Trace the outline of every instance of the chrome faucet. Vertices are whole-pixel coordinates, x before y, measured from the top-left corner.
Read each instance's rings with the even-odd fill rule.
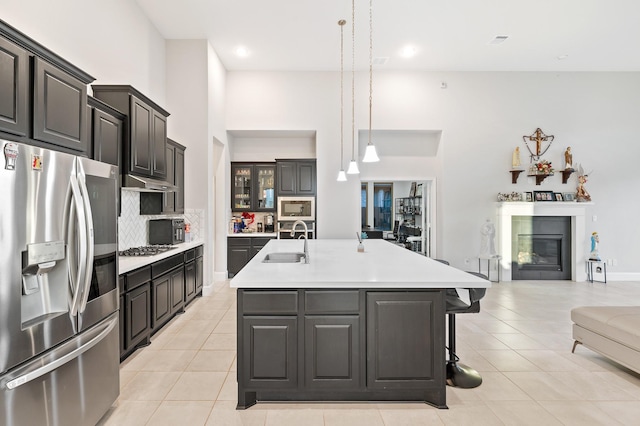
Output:
[[[291,237],[295,237],[295,233],[297,225],[301,223],[304,228],[304,235],[301,235],[300,238],[304,238],[304,253],[305,263],[308,264],[309,262],[308,245],[307,241],[308,239],[308,230],[307,226],[305,222],[301,220],[297,220],[293,223],[291,233]]]

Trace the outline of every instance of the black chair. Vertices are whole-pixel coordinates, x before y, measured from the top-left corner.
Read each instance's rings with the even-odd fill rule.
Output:
[[[392,232],[395,240],[398,240],[399,235],[399,220],[395,220],[394,222],[394,226]]]
[[[486,288],[470,288],[466,289],[469,293],[469,304],[462,300],[456,290],[452,288],[446,290],[446,304],[445,311],[448,316],[448,326],[449,330],[448,339],[448,348],[449,358],[446,364],[446,381],[449,386],[464,388],[474,388],[478,386],[482,383],[482,378],[476,370],[459,362],[459,357],[455,354],[456,346],[455,336],[456,334],[456,322],[455,318],[457,314],[470,313],[478,313],[480,310],[480,300],[486,293]],[[474,272],[467,272],[471,274],[487,280],[487,276],[483,274]]]
[[[473,388],[479,386],[482,382],[482,378],[477,371],[459,362],[459,358],[455,353],[455,327],[455,315],[463,313],[478,313],[480,310],[480,299],[485,296],[486,288],[468,288],[469,294],[470,304],[465,303],[460,297],[455,288],[446,289],[446,302],[445,311],[448,316],[448,348],[449,358],[446,364],[446,378],[447,384],[453,387],[468,388]],[[467,271],[469,273],[484,279],[489,279],[486,275],[479,273]],[[449,265],[448,261],[440,259],[433,259],[444,264]]]

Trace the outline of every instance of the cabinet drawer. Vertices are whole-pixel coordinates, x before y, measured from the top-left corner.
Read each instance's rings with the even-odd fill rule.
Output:
[[[241,311],[244,315],[263,314],[297,314],[298,310],[298,295],[297,291],[255,291],[243,290],[241,294],[242,296]]]
[[[251,237],[229,237],[227,238],[228,244],[227,242],[228,246],[237,246],[250,247],[251,245]]]
[[[125,290],[130,291],[143,284],[151,280],[151,266],[146,266],[126,274]]]
[[[359,294],[359,290],[341,291],[331,291],[321,290],[319,291],[309,290],[305,292],[304,302],[305,304],[305,312],[308,314],[339,314],[358,313],[360,309]]]
[[[186,263],[194,260],[196,256],[195,255],[195,249],[190,249],[192,250],[187,250],[184,254],[184,262]]]
[[[156,262],[151,265],[152,271],[152,278],[156,279],[155,278],[159,276],[184,263],[184,258],[183,254],[178,254],[166,259]]]
[[[262,237],[252,237],[252,246],[256,247],[257,246],[263,247],[265,245],[270,241],[272,240],[272,238]]]
[[[203,257],[203,246],[199,246],[195,248],[195,254],[196,258],[199,257]]]

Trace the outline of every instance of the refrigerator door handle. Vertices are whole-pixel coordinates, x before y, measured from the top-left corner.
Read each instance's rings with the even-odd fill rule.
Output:
[[[69,223],[68,236],[69,257],[73,253],[74,258],[77,263],[77,274],[70,273],[70,277],[72,288],[71,316],[77,316],[82,291],[82,286],[83,280],[86,274],[86,259],[84,258],[87,252],[86,219],[81,201],[81,194],[77,179],[73,175],[70,180],[72,193],[71,212],[71,219]],[[79,247],[73,247],[75,244],[75,236],[76,228],[80,236],[77,239]],[[70,261],[70,272],[73,267]]]
[[[96,330],[99,334],[91,339],[86,343],[52,362],[36,369],[30,372],[20,376],[6,383],[6,388],[10,390],[14,389],[53,371],[83,354],[102,341],[118,324],[118,318],[116,317],[99,327],[103,330]]]
[[[84,207],[84,212],[86,219],[85,225],[86,227],[87,249],[84,261],[86,265],[84,280],[79,282],[82,286],[83,292],[79,309],[78,308],[79,313],[83,313],[85,311],[88,300],[93,272],[94,244],[94,238],[93,219],[89,195],[88,189],[85,182],[86,176],[80,164],[79,167],[79,172],[80,178],[78,179]]]

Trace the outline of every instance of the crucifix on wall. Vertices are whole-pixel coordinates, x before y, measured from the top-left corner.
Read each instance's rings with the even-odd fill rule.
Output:
[[[551,144],[554,139],[554,135],[548,135],[544,134],[540,128],[537,128],[533,134],[528,136],[523,136],[523,139],[528,150],[530,154],[531,161],[536,161],[547,151]],[[531,148],[527,142],[528,141],[535,142],[535,153]],[[548,144],[543,149],[543,142],[548,142]]]

